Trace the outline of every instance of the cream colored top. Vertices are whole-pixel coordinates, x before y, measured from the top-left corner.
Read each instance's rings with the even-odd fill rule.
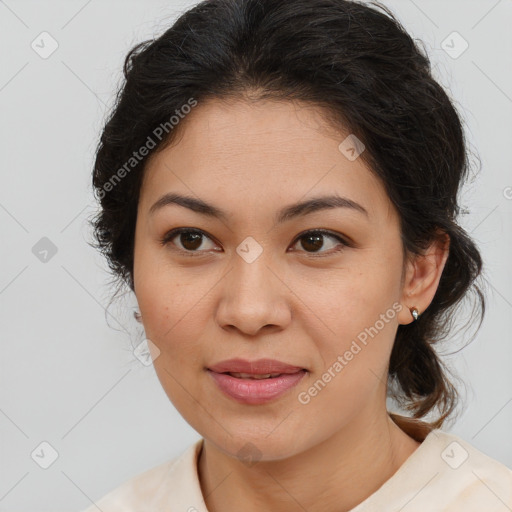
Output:
[[[438,429],[426,433],[422,428],[404,424],[400,422],[400,427],[421,443],[389,480],[350,512],[512,512],[512,470],[481,452],[457,436]],[[134,477],[113,490],[82,512],[173,512],[208,512],[202,495],[197,469],[198,456],[202,448],[203,438],[188,447],[180,456]],[[395,414],[393,420],[398,423]]]

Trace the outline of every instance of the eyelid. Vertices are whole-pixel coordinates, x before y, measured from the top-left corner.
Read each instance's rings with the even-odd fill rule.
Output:
[[[199,234],[217,243],[214,237],[213,237],[206,232],[197,228],[179,227],[181,228],[175,228],[165,233],[163,237],[159,241],[162,246],[166,246],[171,240],[180,234],[184,232],[189,233],[194,233]],[[175,249],[183,254],[194,256],[194,255],[202,255],[205,251],[186,251],[177,247]]]
[[[345,245],[349,247],[355,247],[355,243],[347,236],[337,232],[328,229],[322,228],[314,228],[305,230],[297,235],[294,240],[294,243],[302,237],[310,233],[319,233],[323,235],[331,237],[336,239]]]
[[[294,251],[304,253],[310,257],[317,258],[328,257],[338,253],[346,248],[352,248],[356,246],[349,238],[338,233],[327,229],[321,228],[311,228],[313,229],[308,229],[298,234],[293,241],[292,246],[296,245],[301,238],[311,233],[324,235],[332,238],[336,240],[341,244],[342,248],[337,248],[322,252],[320,252]]]
[[[311,233],[324,235],[335,239],[344,247],[341,249],[337,249],[318,253],[303,251],[295,251],[298,252],[303,252],[311,257],[319,257],[328,256],[336,253],[346,247],[355,247],[355,243],[348,237],[327,229],[321,228],[313,228],[302,231],[295,237],[291,246],[293,246],[303,237]],[[172,229],[164,234],[164,235],[159,241],[162,246],[167,245],[174,238],[178,235],[184,232],[191,233],[197,233],[217,243],[214,237],[213,237],[203,230],[196,228],[181,227]],[[196,256],[204,254],[207,251],[186,251],[178,247],[174,248],[183,254],[190,256]]]

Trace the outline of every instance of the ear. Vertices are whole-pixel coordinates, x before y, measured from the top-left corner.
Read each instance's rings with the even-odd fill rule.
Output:
[[[425,311],[432,301],[437,290],[440,279],[449,254],[450,236],[446,233],[439,230],[436,239],[422,254],[411,256],[406,263],[406,267],[405,276],[402,289],[401,302],[403,307],[398,316],[399,324],[405,325],[411,323],[414,319],[409,309],[415,307],[420,315]]]

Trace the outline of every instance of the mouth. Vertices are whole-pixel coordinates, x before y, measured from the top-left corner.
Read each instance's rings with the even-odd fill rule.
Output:
[[[264,378],[271,378],[278,375],[295,373],[306,369],[299,366],[272,359],[260,359],[251,361],[238,358],[235,359],[225,360],[208,367],[207,369],[219,373],[226,373],[239,378],[248,378],[261,376]]]
[[[219,390],[228,397],[240,403],[253,405],[267,403],[283,396],[300,382],[308,372],[306,369],[273,360],[262,360],[251,362],[239,360],[229,360],[206,369]]]
[[[278,377],[283,373],[263,374],[240,373],[238,372],[222,372],[222,374],[229,375],[236,378],[243,379],[253,379],[257,380],[273,378]]]

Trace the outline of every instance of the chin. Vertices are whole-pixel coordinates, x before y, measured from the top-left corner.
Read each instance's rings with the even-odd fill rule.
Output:
[[[203,435],[203,437],[216,446],[217,449],[229,456],[237,459],[250,467],[258,462],[283,460],[293,456],[301,452],[300,443],[296,436],[289,430],[284,430],[278,437],[277,433],[268,435],[272,429],[259,433],[253,431],[249,432],[244,431],[235,433],[228,425],[227,430],[232,434],[231,436],[224,432],[219,436]]]

